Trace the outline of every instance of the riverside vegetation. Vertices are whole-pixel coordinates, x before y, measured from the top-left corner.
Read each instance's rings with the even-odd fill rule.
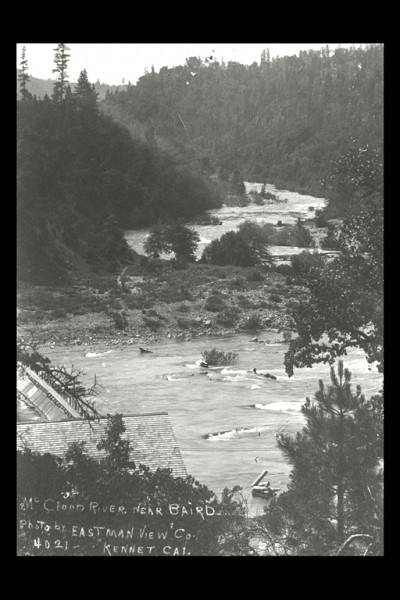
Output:
[[[252,335],[265,328],[283,329],[288,346],[285,358],[286,373],[320,362],[330,365],[351,347],[363,348],[371,367],[383,371],[383,215],[382,90],[381,45],[370,45],[364,50],[313,53],[271,61],[265,53],[259,66],[205,64],[188,58],[187,65],[150,74],[126,92],[109,96],[101,107],[84,70],[73,92],[67,82],[68,47],[59,43],[55,57],[57,77],[52,98],[37,99],[29,93],[26,55],[21,60],[18,118],[18,330],[21,339],[32,337],[36,343],[131,344],[165,338],[245,331]],[[307,427],[295,438],[281,437],[277,443],[293,465],[290,487],[271,504],[256,529],[266,544],[266,554],[382,553],[382,473],[376,470],[382,457],[383,393],[366,401],[359,389],[352,393],[350,375],[339,362],[338,374],[331,370],[331,386],[321,388],[303,410]],[[300,222],[294,229],[265,228],[249,223],[209,245],[199,262],[194,260],[195,237],[185,223],[226,200],[244,206],[251,201],[244,195],[243,174],[248,178],[304,186],[309,191],[322,184],[329,198],[328,207],[314,216],[314,224],[323,233],[324,245],[341,251],[330,263],[312,252],[312,240]],[[268,247],[274,238],[289,244],[300,237],[304,251],[281,268],[271,264]],[[153,227],[145,258],[127,247],[121,227]],[[220,113],[212,103],[213,94],[198,104],[194,86],[202,91],[220,89],[224,100]],[[227,552],[249,554],[248,537],[241,523],[242,537]],[[131,135],[121,124],[139,123],[147,141]],[[183,96],[180,85],[190,73],[195,73]],[[171,119],[170,108],[181,111],[179,121]],[[255,202],[274,201],[263,193]],[[164,252],[175,255],[168,261],[158,257]],[[218,552],[213,538],[208,550]],[[306,119],[297,128],[299,113]],[[75,455],[79,464],[87,458]],[[257,108],[259,97],[265,109]]]

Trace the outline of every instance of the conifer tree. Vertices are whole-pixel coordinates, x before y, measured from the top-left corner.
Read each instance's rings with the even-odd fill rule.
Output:
[[[89,79],[88,81],[87,71],[83,70],[80,74],[74,91],[74,95],[79,109],[84,112],[89,113],[93,113],[97,111],[97,102],[98,94],[95,90],[94,84],[90,84]]]
[[[331,385],[326,389],[321,380],[313,402],[308,398],[301,410],[306,419],[306,426],[295,437],[283,434],[278,435],[278,445],[293,467],[288,491],[280,495],[277,503],[287,518],[286,525],[305,553],[326,553],[330,550],[339,548],[350,535],[362,535],[371,539],[375,546],[375,551],[379,552],[381,542],[382,474],[379,468],[383,453],[383,395],[375,396],[367,402],[358,385],[355,395],[351,390],[351,374],[339,360],[338,375],[331,367]]]
[[[58,77],[54,84],[53,91],[53,100],[56,102],[62,102],[65,95],[66,89],[66,84],[68,83],[67,66],[69,60],[70,54],[68,53],[69,47],[64,44],[58,44],[58,46],[55,50],[55,56],[54,61],[56,65],[56,69],[53,69],[53,73],[58,73]]]
[[[20,68],[20,72],[18,76],[18,80],[20,83],[20,92],[23,100],[26,100],[29,95],[26,85],[30,78],[28,72],[28,62],[26,58],[26,48],[27,47],[23,46],[21,54]]]

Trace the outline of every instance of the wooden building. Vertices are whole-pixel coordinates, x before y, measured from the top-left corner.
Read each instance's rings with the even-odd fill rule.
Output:
[[[150,414],[123,415],[123,420],[126,430],[122,437],[129,440],[133,449],[130,459],[137,465],[144,464],[154,471],[158,468],[170,468],[174,477],[187,477],[187,472],[167,413],[150,413]],[[80,418],[68,418],[64,420],[21,422],[17,424],[17,450],[28,448],[32,451],[43,454],[48,453],[61,457],[65,455],[69,445],[74,442],[85,442],[84,450],[90,455],[96,458],[105,456],[104,451],[97,450],[97,445],[105,433],[107,418],[103,417],[99,419],[90,421]]]

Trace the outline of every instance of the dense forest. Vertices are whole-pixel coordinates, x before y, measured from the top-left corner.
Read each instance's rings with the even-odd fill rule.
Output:
[[[179,217],[185,221],[211,208],[219,207],[229,194],[240,201],[244,193],[243,179],[262,181],[315,194],[332,189],[332,164],[350,151],[361,148],[381,148],[383,111],[383,45],[369,45],[364,48],[337,49],[332,54],[328,48],[270,60],[268,49],[262,53],[260,64],[204,62],[194,57],[186,59],[186,65],[149,72],[124,90],[110,88],[101,102],[95,84],[90,83],[84,70],[76,84],[69,85],[67,69],[69,53],[65,44],[59,44],[55,57],[53,93],[40,98],[34,93],[24,50],[18,74],[17,133],[18,201],[17,205],[19,277],[36,282],[62,279],[68,271],[83,267],[112,270],[130,254],[121,230],[149,226]],[[332,198],[330,217],[344,214],[352,197],[351,185]]]
[[[95,87],[88,81],[86,71],[82,72],[73,92],[65,79],[57,78],[51,100],[47,95],[41,101],[30,94],[26,84],[29,76],[25,69],[20,77],[22,99],[17,102],[17,177],[18,273],[20,278],[36,282],[61,281],[69,271],[87,267],[113,270],[119,261],[128,259],[129,250],[123,237],[123,228],[136,228],[177,216],[187,219],[208,209],[222,204],[213,184],[178,164],[164,152],[138,139],[133,140],[127,130],[99,112]]]
[[[223,181],[237,168],[244,178],[251,181],[267,181],[279,187],[291,187],[321,194],[321,180],[328,172],[331,161],[349,150],[353,144],[360,146],[379,144],[382,140],[383,110],[383,45],[375,44],[364,47],[338,48],[332,53],[328,46],[318,51],[303,51],[298,55],[270,59],[268,49],[262,53],[260,63],[247,66],[234,62],[223,63],[202,61],[195,57],[187,58],[186,65],[149,72],[126,90],[107,93],[101,109],[136,132],[156,139],[158,144],[188,161],[199,161],[204,170],[216,170]]]
[[[55,80],[51,79],[42,79],[32,76],[30,76],[26,87],[28,92],[39,99],[43,99],[45,95],[51,96],[53,91]],[[98,80],[94,83],[95,90],[98,94],[99,101],[105,98],[107,92],[112,92],[124,90],[128,87],[124,84],[118,85],[112,85],[105,83],[103,83]],[[18,81],[21,73],[21,69],[17,69],[17,100],[23,99],[22,97]],[[76,83],[71,82],[70,84],[72,92],[75,89]]]

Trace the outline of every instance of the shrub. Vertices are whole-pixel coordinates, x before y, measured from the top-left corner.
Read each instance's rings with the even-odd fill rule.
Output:
[[[147,261],[143,266],[145,270],[149,275],[158,274],[162,272],[164,268],[164,264],[162,260],[160,259],[147,259]]]
[[[190,300],[192,296],[188,289],[183,286],[174,286],[168,285],[170,286],[162,288],[159,292],[159,299],[167,303],[172,303],[181,301],[186,300]]]
[[[132,295],[127,298],[124,298],[124,301],[127,307],[132,310],[136,309],[137,310],[141,310],[144,308],[151,308],[152,302],[150,298],[146,297],[142,294]]]
[[[292,270],[292,265],[286,264],[279,264],[274,267],[274,271],[280,274],[285,275],[291,275],[293,271]]]
[[[241,306],[244,308],[249,308],[253,306],[253,304],[247,297],[240,294],[240,295],[237,296],[237,300],[240,306]]]
[[[312,268],[322,268],[324,265],[324,261],[322,257],[317,253],[312,253],[304,251],[299,254],[291,257],[291,262],[293,274],[298,277],[306,277]]]
[[[270,294],[269,297],[269,299],[271,302],[280,303],[282,302],[282,297],[276,294]]]
[[[338,240],[336,235],[334,226],[332,224],[328,224],[328,232],[326,237],[321,240],[320,244],[321,248],[331,250],[340,250],[341,246],[339,240]]]
[[[230,265],[246,267],[251,267],[265,261],[269,263],[271,259],[267,245],[267,233],[264,225],[260,225],[255,222],[250,221],[246,221],[240,224],[238,231],[230,231],[226,233],[219,239],[212,242],[204,250],[201,260],[208,263],[223,265]]]
[[[216,320],[219,324],[224,326],[231,327],[236,325],[240,312],[237,308],[233,307],[229,307],[219,313]]]
[[[39,309],[35,310],[30,313],[30,319],[28,319],[32,322],[39,322],[43,321],[45,317],[45,313],[43,310]]]
[[[118,329],[123,330],[128,327],[129,323],[126,312],[124,311],[112,311],[111,315],[114,321],[114,326]]]
[[[206,350],[201,353],[205,362],[211,366],[221,366],[232,365],[236,363],[238,359],[239,355],[233,352],[227,352],[219,351],[215,348],[210,350]]]
[[[263,198],[259,195],[254,195],[253,198],[253,203],[259,206],[261,206],[265,204]]]
[[[191,324],[191,320],[187,319],[183,317],[177,317],[176,319],[178,326],[182,329],[186,329],[190,328]]]
[[[257,262],[257,258],[247,242],[243,240],[239,232],[229,231],[223,235],[218,239],[212,241],[204,250],[201,258],[202,262],[213,264],[224,265],[247,266],[254,266]]]
[[[162,315],[161,315],[156,311],[154,309],[150,308],[147,313],[147,316],[150,317],[154,317],[160,320],[167,320],[167,318]]]
[[[63,308],[57,308],[51,311],[51,315],[54,319],[65,318],[69,315],[68,314],[67,311]]]
[[[264,275],[260,270],[256,268],[252,268],[246,273],[246,277],[247,281],[254,282],[260,282],[264,281]]]
[[[170,263],[173,269],[176,270],[183,270],[187,269],[188,265],[188,262],[185,260],[181,258],[176,258],[178,259],[173,258],[175,259],[171,259]]]
[[[291,298],[286,302],[286,304],[287,308],[291,308],[289,309],[295,308],[299,305],[299,301],[295,299]]]
[[[228,287],[231,289],[246,289],[247,285],[246,280],[243,276],[238,276],[228,281]]]
[[[328,236],[322,239],[320,243],[321,248],[327,250],[339,250],[341,249],[340,242],[333,236],[328,235]]]
[[[314,220],[316,228],[324,228],[328,226],[328,222],[324,212],[319,209],[315,211],[315,220]]]
[[[214,312],[218,312],[223,310],[226,306],[225,303],[221,297],[217,295],[212,295],[207,298],[207,299],[204,305],[204,309],[208,311]]]
[[[214,267],[211,272],[210,270],[210,275],[220,279],[225,279],[227,276],[226,270],[224,268],[218,267]]]
[[[292,338],[292,332],[290,331],[284,331],[283,334],[283,339],[285,342],[289,342]]]
[[[190,306],[182,303],[178,306],[177,306],[175,310],[180,312],[185,313],[190,312]]]
[[[158,319],[156,319],[148,317],[143,317],[143,321],[146,327],[147,327],[153,331],[157,331],[162,325],[162,322]]]
[[[154,259],[158,259],[161,253],[174,253],[175,257],[178,261],[191,261],[195,260],[194,254],[198,243],[200,239],[197,232],[187,227],[183,224],[179,222],[175,222],[164,225],[154,225],[144,245],[144,251]]]
[[[259,313],[255,313],[248,317],[242,322],[241,327],[242,329],[252,331],[256,331],[261,328],[262,324],[261,316]]]

